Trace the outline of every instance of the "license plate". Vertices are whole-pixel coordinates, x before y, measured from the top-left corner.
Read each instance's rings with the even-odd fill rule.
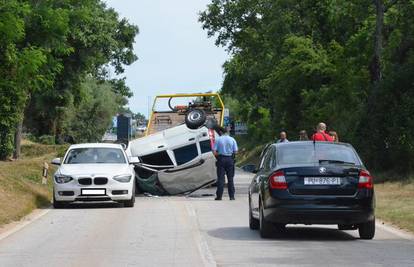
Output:
[[[106,190],[104,189],[81,189],[81,194],[85,196],[95,196],[106,195]]]
[[[304,185],[340,185],[341,183],[341,178],[339,177],[305,177],[304,180]]]

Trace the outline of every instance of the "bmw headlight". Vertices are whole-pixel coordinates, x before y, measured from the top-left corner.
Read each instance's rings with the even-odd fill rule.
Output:
[[[73,180],[74,179],[70,176],[65,175],[61,174],[57,174],[54,176],[56,183],[61,184],[67,183]]]
[[[114,176],[113,179],[119,182],[126,183],[130,182],[130,181],[132,177],[131,175],[117,175],[119,176]]]

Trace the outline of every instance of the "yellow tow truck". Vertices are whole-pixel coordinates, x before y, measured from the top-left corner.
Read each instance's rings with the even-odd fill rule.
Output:
[[[155,97],[152,108],[150,118],[149,118],[145,135],[149,135],[186,123],[189,128],[197,128],[210,119],[215,120],[219,126],[223,126],[224,116],[224,104],[219,94],[217,93],[197,93],[193,94],[173,94],[159,95]],[[162,100],[168,100],[168,105],[167,110],[163,110],[157,109],[157,104]],[[173,105],[174,101],[178,99],[192,99],[188,104]]]

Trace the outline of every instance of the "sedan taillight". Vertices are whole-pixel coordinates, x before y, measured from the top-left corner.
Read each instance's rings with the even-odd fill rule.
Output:
[[[361,170],[359,174],[359,177],[358,188],[373,189],[373,178],[367,170]]]
[[[280,170],[275,172],[269,177],[269,185],[271,189],[276,189],[283,190],[288,188],[285,176],[283,171]]]

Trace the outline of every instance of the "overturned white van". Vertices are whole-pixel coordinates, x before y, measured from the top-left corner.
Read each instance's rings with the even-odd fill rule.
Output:
[[[217,134],[214,130],[209,129],[205,127],[193,130],[189,128],[184,124],[154,134],[149,136],[131,141],[129,145],[131,154],[138,157],[140,161],[135,168],[138,187],[143,191],[158,195],[171,195],[180,194],[193,191],[215,182],[216,178],[216,160],[211,148],[212,142]]]
[[[212,152],[212,147],[222,124],[223,106],[221,99],[217,94],[208,94],[182,95],[168,96],[169,111],[153,111],[149,122],[146,136],[129,142],[128,150],[131,155],[139,158],[139,163],[135,165],[137,186],[142,191],[157,195],[172,195],[188,193],[213,183],[216,181],[216,159]],[[171,107],[171,99],[175,97],[188,97],[195,96],[199,99],[187,106]],[[210,100],[206,100],[206,96],[219,98],[220,108],[213,107]]]

